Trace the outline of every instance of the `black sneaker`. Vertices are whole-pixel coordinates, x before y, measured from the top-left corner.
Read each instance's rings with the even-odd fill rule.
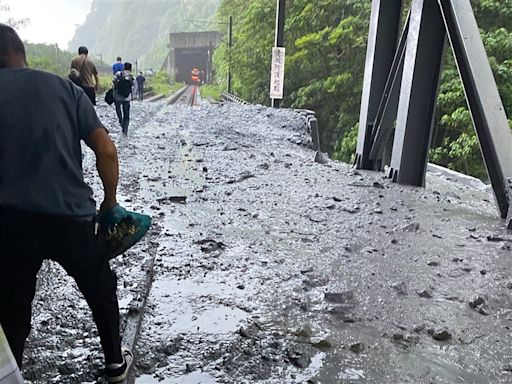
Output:
[[[125,379],[130,369],[134,359],[132,352],[127,348],[122,348],[123,363],[121,365],[117,364],[108,364],[105,371],[106,378],[109,383],[119,383]]]

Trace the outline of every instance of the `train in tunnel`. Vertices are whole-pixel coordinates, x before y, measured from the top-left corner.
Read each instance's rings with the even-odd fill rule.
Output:
[[[194,49],[184,49],[180,50],[176,50],[176,82],[184,82],[193,85],[199,85],[207,82],[207,74],[209,70],[209,66],[211,61],[211,54],[208,50]]]
[[[191,77],[190,79],[192,84],[197,84],[199,85],[204,83],[204,79],[202,78],[205,76],[201,76],[201,73],[198,68],[193,68],[191,72]],[[203,73],[204,75],[204,70]]]
[[[168,73],[171,78],[178,82],[184,82],[190,84],[206,84],[210,83],[213,77],[212,60],[214,51],[221,42],[221,34],[217,31],[203,31],[199,32],[185,32],[171,33],[168,46],[170,52],[161,68]]]

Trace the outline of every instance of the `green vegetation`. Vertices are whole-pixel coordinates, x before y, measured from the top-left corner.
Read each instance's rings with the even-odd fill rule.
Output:
[[[322,129],[322,141],[324,149],[332,153],[336,141],[355,125],[358,120],[366,50],[366,42],[371,2],[356,0],[323,0],[316,2],[305,0],[288,1],[286,32],[286,44],[287,51],[285,96],[283,106],[316,110]],[[233,66],[233,91],[245,100],[269,105],[269,94],[271,51],[274,40],[276,1],[255,0],[248,3],[242,0],[224,0],[219,9],[218,16],[220,20],[225,20],[228,15],[235,15],[234,38],[234,46],[231,53]],[[228,48],[223,44],[214,55],[218,78],[226,78],[228,67]]]
[[[168,76],[165,72],[160,71],[155,74],[153,78],[148,79],[147,86],[150,90],[156,94],[160,94],[169,95],[170,93],[170,84]]]
[[[283,106],[316,110],[320,122],[322,147],[337,159],[351,161],[356,147],[359,110],[365,64],[366,46],[371,2],[358,0],[321,0],[314,2],[307,0],[294,0],[287,3],[286,45],[287,51],[285,97]],[[269,72],[275,25],[276,1],[260,0],[222,0],[217,16],[222,22],[230,15],[235,15],[234,44],[231,53],[234,92],[243,98],[255,102],[269,104]],[[482,178],[486,176],[478,144],[453,58],[448,49],[439,97],[438,122],[431,153],[431,160],[441,165]],[[473,4],[482,35],[507,113],[512,114],[512,1],[474,0]],[[226,78],[228,69],[228,51],[225,43],[216,52],[214,57],[218,78]]]
[[[162,71],[157,71],[153,77],[146,77],[146,89],[152,93],[162,95],[169,96],[176,92],[184,86],[184,83],[174,83],[170,82],[168,75]]]
[[[25,43],[26,48],[28,64],[32,68],[48,71],[65,77],[69,73],[70,63],[74,56],[72,53],[63,51],[54,45],[40,44],[33,44]]]
[[[109,89],[112,88],[113,82],[112,84],[113,76],[109,74],[100,74],[99,77],[99,87],[98,94],[101,94],[105,92]]]
[[[214,84],[209,84],[211,85],[202,85],[200,89],[201,97],[206,98],[210,98],[216,101],[220,101],[222,92],[223,92],[223,88],[218,85]]]
[[[75,54],[65,51],[60,50],[56,45],[40,44],[25,43],[28,65],[32,68],[50,72],[65,77],[69,74],[70,64]],[[100,81],[99,93],[102,93],[111,87],[112,79],[111,71],[109,66],[94,59],[97,68],[100,73],[99,77]]]

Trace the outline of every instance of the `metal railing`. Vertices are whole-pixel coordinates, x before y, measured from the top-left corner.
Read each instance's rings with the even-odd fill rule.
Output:
[[[250,103],[244,100],[233,94],[227,93],[228,92],[223,92],[221,95],[221,100],[223,101],[234,102],[240,104],[248,105],[252,103]]]

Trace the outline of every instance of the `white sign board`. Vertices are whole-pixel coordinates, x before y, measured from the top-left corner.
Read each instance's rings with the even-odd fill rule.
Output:
[[[271,99],[283,99],[284,86],[285,64],[285,48],[279,47],[274,47],[272,50],[272,64],[271,73],[270,96]]]

